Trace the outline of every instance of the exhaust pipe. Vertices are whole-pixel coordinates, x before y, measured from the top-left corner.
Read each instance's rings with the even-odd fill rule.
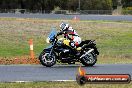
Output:
[[[79,58],[82,58],[84,57],[93,51],[95,50],[93,49],[91,49],[88,51]]]

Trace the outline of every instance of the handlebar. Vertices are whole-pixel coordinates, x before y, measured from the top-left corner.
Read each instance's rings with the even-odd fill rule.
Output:
[[[64,34],[64,31],[61,31],[57,33],[57,36]]]

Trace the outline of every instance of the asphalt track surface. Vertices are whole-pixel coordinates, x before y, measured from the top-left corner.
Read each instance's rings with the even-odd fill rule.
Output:
[[[132,21],[132,15],[120,15],[116,16],[110,15],[71,15],[57,14],[21,14],[7,13],[0,13],[0,17],[11,17],[26,18],[38,18],[42,19],[40,18],[44,19],[48,19],[59,20],[57,19],[64,20],[70,20],[74,18],[75,16],[81,20],[104,20],[119,21]]]
[[[79,65],[56,65],[52,67],[44,67],[41,65],[0,65],[0,82],[17,82],[22,81],[20,82],[26,81],[30,82],[35,81],[69,81],[67,80],[71,81],[74,81],[76,77],[76,75],[78,71]],[[91,67],[83,67],[86,71],[87,74],[130,74],[132,77],[132,64],[96,64],[95,66]]]

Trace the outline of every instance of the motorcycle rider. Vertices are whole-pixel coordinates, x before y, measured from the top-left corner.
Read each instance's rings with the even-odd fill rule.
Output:
[[[64,38],[69,39],[70,40],[69,45],[74,48],[76,48],[76,46],[77,46],[81,43],[81,39],[74,29],[70,26],[68,25],[70,24],[66,23],[62,22],[60,25],[61,31],[60,29],[61,32],[57,34],[59,35],[64,34]]]

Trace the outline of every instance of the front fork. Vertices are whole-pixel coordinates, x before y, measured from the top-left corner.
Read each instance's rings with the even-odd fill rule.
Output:
[[[49,53],[49,58],[51,56],[54,48],[54,46],[56,42],[56,39],[52,44],[52,45],[51,49]]]

